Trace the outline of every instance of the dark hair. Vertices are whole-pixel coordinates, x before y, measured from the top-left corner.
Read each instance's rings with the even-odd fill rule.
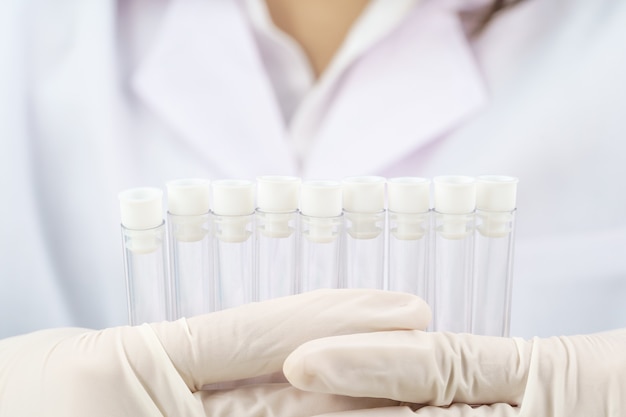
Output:
[[[476,26],[473,31],[474,34],[478,34],[483,31],[494,18],[502,11],[519,3],[524,0],[494,0],[492,4],[488,7],[485,13],[479,20]]]

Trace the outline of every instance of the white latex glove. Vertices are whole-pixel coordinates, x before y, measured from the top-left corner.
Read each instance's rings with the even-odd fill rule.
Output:
[[[421,299],[406,294],[367,290],[325,290],[254,304],[179,321],[94,331],[82,329],[58,329],[37,332],[0,341],[0,417],[45,416],[53,417],[146,416],[181,416],[190,417],[232,415],[243,416],[307,416],[318,413],[395,404],[387,400],[367,400],[303,393],[285,384],[269,384],[217,392],[199,391],[205,385],[280,372],[285,357],[296,347],[306,341],[324,336],[387,330],[424,328],[430,319],[430,309]],[[234,404],[246,413],[235,413],[224,404]]]
[[[409,407],[401,407],[333,414],[339,416],[398,417],[402,416],[475,417],[497,416],[622,417],[626,415],[626,329],[594,335],[525,340],[446,333],[427,333],[419,331],[399,331],[332,337],[311,341],[298,348],[287,359],[284,366],[285,375],[294,386],[303,390],[359,397],[384,397],[410,403],[431,405],[414,412]],[[468,405],[490,405],[472,408]]]

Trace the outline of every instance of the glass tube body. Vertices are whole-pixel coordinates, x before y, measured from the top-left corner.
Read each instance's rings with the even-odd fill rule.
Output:
[[[300,292],[310,291],[323,288],[339,288],[341,281],[341,252],[344,221],[342,216],[325,218],[300,215],[301,236],[300,241],[299,272]]]
[[[286,213],[269,213],[256,210],[256,226],[257,230],[256,237],[257,244],[256,249],[256,282],[258,286],[259,300],[266,300],[294,294],[297,290],[297,246],[298,242],[297,223],[298,215],[297,211]]]
[[[435,212],[435,235],[433,241],[433,271],[434,299],[433,330],[437,331],[464,332],[470,332],[471,314],[471,298],[474,246],[474,214],[444,214]]]
[[[193,216],[185,216],[168,213],[169,239],[172,292],[172,319],[177,319],[183,317],[189,317],[209,312],[214,310],[211,284],[210,237],[209,231],[210,227],[209,214]]]
[[[361,288],[384,289],[385,236],[384,232],[385,222],[385,210],[377,213],[357,213],[344,211],[345,224],[346,228],[345,241],[343,287],[350,288]]]
[[[420,296],[429,303],[428,266],[430,216],[429,212],[413,214],[403,214],[388,211],[388,289],[394,291],[408,292]]]
[[[214,233],[212,241],[214,274],[213,275],[214,301],[215,310],[230,308],[258,300],[257,289],[254,280],[254,215],[234,216],[221,216],[212,214],[212,229]]]
[[[475,259],[473,285],[473,308],[471,330],[473,334],[509,337],[514,239],[515,211],[505,212],[476,211]]]
[[[170,311],[170,296],[167,265],[167,246],[165,242],[165,222],[153,229],[141,230],[134,230],[122,227],[122,233],[124,248],[124,255],[129,321],[131,325],[169,320],[171,316]]]

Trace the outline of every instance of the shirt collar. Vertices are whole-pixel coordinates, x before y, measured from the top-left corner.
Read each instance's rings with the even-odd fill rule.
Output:
[[[327,90],[332,87],[351,64],[396,26],[420,0],[372,0],[351,28],[344,42],[333,58],[328,67],[316,82],[311,66],[303,50],[292,38],[277,27],[272,20],[265,0],[243,0],[252,27],[257,37],[266,40],[270,45],[264,48],[265,42],[260,42],[261,54],[264,55],[263,49],[274,49],[265,55],[283,54],[281,59],[265,59],[265,66],[282,110],[286,123],[290,123],[293,116],[312,90]],[[304,112],[311,107],[304,106]]]

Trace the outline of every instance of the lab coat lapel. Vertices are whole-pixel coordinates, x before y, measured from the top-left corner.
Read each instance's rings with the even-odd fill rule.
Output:
[[[459,19],[455,13],[437,6],[437,2],[424,2],[413,10],[404,22],[394,31],[353,64],[338,86],[333,102],[329,107],[305,163],[305,176],[339,177],[349,175],[382,173],[391,165],[431,143],[456,127],[485,104],[487,96],[482,77],[478,69]]]
[[[285,141],[284,126],[271,86],[266,76],[251,33],[237,1],[173,0],[153,49],[135,74],[133,86],[135,91],[149,107],[172,126],[183,140],[225,176],[248,177],[266,173],[294,173],[295,162]]]

